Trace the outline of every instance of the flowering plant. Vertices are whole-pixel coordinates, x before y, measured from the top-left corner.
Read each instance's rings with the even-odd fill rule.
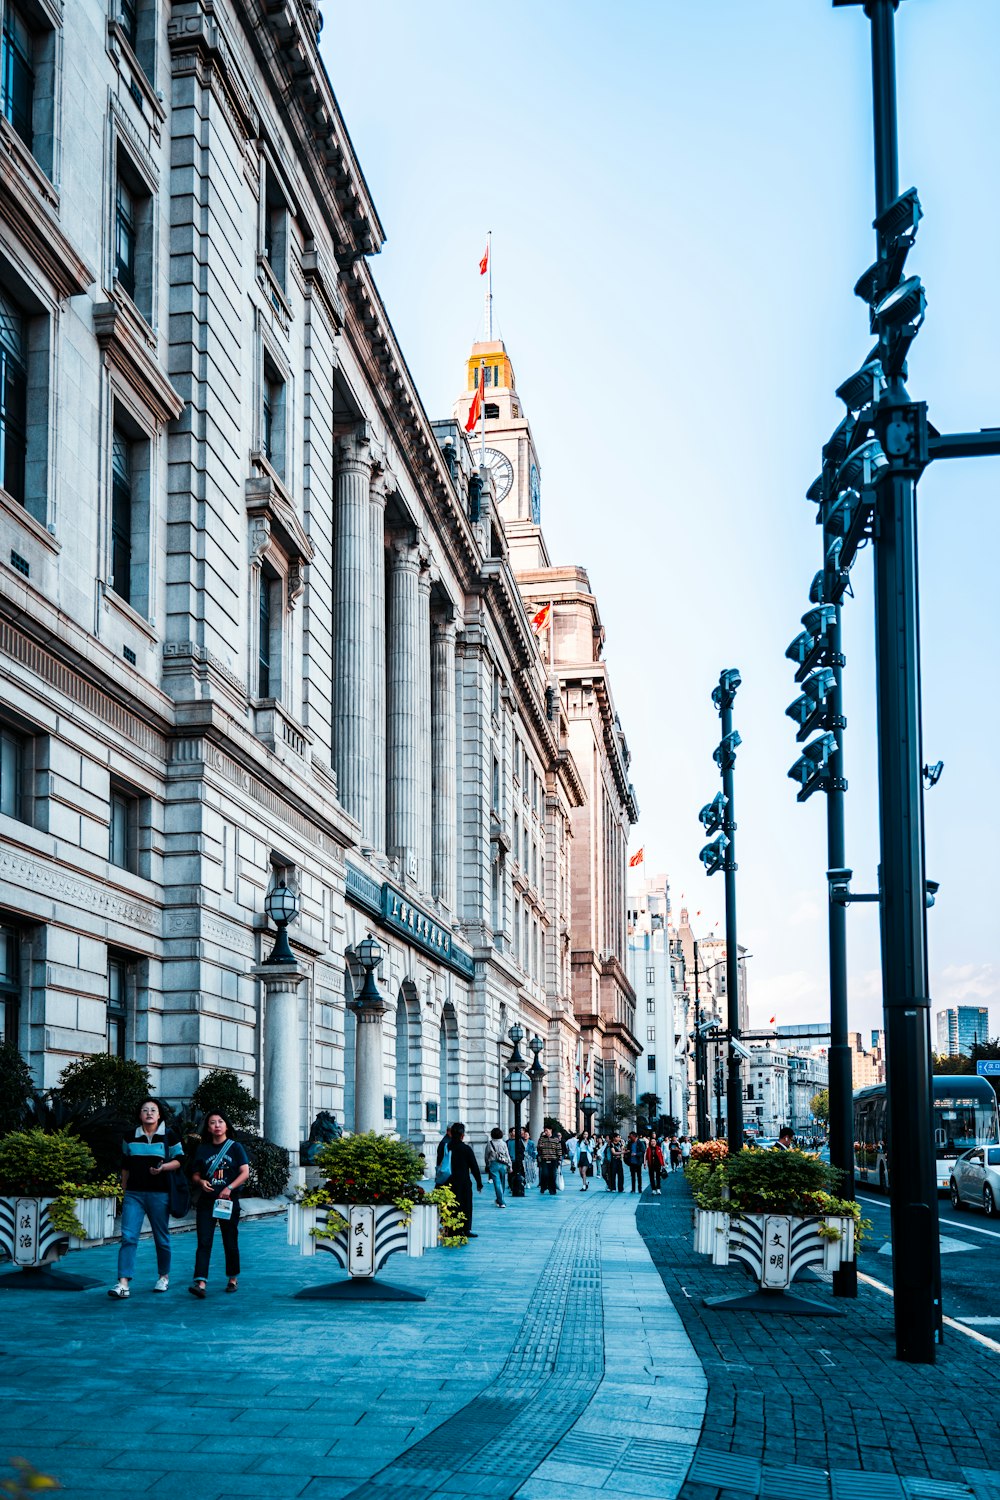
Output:
[[[725,1139],[715,1139],[710,1141],[695,1143],[692,1147],[689,1162],[707,1164],[713,1167],[725,1161],[729,1154],[728,1145]]]
[[[403,1196],[414,1196],[425,1171],[424,1157],[406,1142],[372,1132],[325,1142],[316,1155],[316,1165],[327,1178],[324,1190],[327,1203],[391,1204]]]

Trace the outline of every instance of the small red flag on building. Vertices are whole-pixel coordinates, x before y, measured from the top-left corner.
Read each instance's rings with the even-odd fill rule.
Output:
[[[483,275],[487,272],[489,260],[489,242],[485,251],[479,262],[479,266],[480,274]]]
[[[480,366],[479,378],[477,386],[465,425],[465,431],[470,433],[474,430],[479,419],[483,401],[485,382],[485,366]]]
[[[776,1022],[776,1017],[772,1016],[769,1021],[769,1025],[774,1025]]]
[[[530,623],[533,631],[537,634],[548,626],[551,612],[551,603],[547,603],[533,616]]]
[[[644,845],[634,855],[630,857],[628,864],[629,868],[636,867],[644,862]]]

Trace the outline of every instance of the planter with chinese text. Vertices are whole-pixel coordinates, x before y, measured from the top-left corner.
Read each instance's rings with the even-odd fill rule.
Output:
[[[421,1295],[396,1288],[390,1288],[374,1279],[394,1252],[417,1257],[438,1243],[439,1215],[436,1205],[415,1204],[409,1218],[397,1205],[347,1204],[313,1207],[292,1203],[289,1208],[288,1243],[297,1246],[301,1256],[312,1257],[319,1251],[329,1251],[348,1274],[349,1281],[303,1289],[297,1297],[309,1299],[335,1298],[365,1300],[425,1300]]]

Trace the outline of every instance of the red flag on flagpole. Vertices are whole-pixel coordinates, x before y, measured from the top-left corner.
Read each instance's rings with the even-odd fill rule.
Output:
[[[776,1022],[776,1017],[772,1016],[769,1021],[769,1025],[774,1025]]]
[[[485,251],[479,262],[479,266],[480,274],[483,275],[487,272],[489,260],[489,242]]]
[[[644,862],[644,845],[628,860],[628,868],[636,867]]]
[[[547,603],[533,616],[530,623],[533,631],[538,634],[548,626],[551,612],[551,603]]]
[[[473,398],[465,426],[465,431],[470,432],[474,431],[480,415],[484,395],[485,381],[485,368],[481,365],[476,391]]]

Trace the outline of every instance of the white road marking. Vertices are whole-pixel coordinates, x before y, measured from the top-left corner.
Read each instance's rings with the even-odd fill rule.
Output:
[[[954,1253],[972,1249],[982,1248],[972,1243],[946,1236],[941,1236],[939,1242],[941,1254]],[[878,1255],[892,1255],[892,1243],[888,1241],[879,1248]]]
[[[971,1327],[944,1315],[942,1322],[948,1326],[1000,1354],[1000,1342],[990,1338]],[[870,1285],[893,1297],[894,1293],[892,1288],[870,1276],[859,1271],[858,1280]]]
[[[1000,1316],[963,1316],[958,1320],[965,1324],[980,1326],[1000,1326]]]
[[[1000,1232],[983,1228],[972,1223],[962,1222],[961,1227],[962,1232],[973,1232],[1000,1239]],[[888,1210],[889,1206],[887,1201],[873,1199],[857,1193],[858,1201],[872,1204]],[[955,1221],[950,1219],[943,1222],[954,1226]]]

